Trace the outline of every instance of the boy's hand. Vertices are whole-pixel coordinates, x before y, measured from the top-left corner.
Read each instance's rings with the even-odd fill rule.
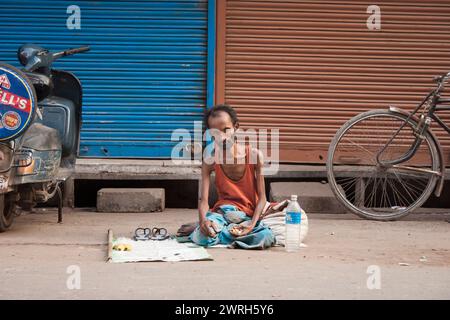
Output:
[[[200,231],[205,235],[211,237],[215,237],[216,235],[216,233],[214,231],[213,225],[212,223],[209,219],[205,219],[200,221]]]
[[[231,232],[234,236],[239,237],[244,236],[252,232],[254,225],[252,224],[242,224],[234,226]]]
[[[252,231],[254,227],[253,225],[242,225],[244,226],[239,226],[240,231],[241,229],[240,236],[244,236],[252,232]]]

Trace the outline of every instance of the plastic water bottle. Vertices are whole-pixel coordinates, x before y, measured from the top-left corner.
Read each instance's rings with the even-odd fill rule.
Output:
[[[286,229],[285,244],[285,248],[287,252],[297,252],[300,248],[300,241],[301,219],[301,209],[297,201],[297,195],[291,195],[291,199],[288,206],[286,210]]]

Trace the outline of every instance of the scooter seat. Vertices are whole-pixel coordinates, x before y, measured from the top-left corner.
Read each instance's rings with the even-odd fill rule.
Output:
[[[31,81],[36,92],[38,101],[40,101],[44,99],[50,95],[52,91],[54,86],[51,78],[43,74],[36,73],[24,71],[25,74],[29,79]]]

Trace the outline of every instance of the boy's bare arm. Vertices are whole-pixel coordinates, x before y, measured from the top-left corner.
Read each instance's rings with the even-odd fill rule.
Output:
[[[247,226],[241,225],[240,227],[242,230],[240,236],[246,235],[251,232],[256,225],[259,220],[266,203],[265,188],[264,176],[262,171],[263,167],[264,161],[262,153],[258,150],[256,150],[257,154],[257,163],[255,167],[256,183],[258,197],[258,201],[256,205],[255,210],[252,217],[251,224]]]
[[[209,195],[210,179],[210,175],[212,170],[212,166],[207,164],[203,162],[201,170],[201,192],[198,204],[200,229],[202,233],[208,236],[215,236],[211,231],[210,226],[211,228],[211,223],[207,218],[206,220],[206,215],[209,210]]]
[[[263,172],[264,161],[262,152],[258,150],[257,159],[257,163],[255,167],[256,182],[257,188],[258,199],[252,219],[252,222],[253,228],[259,220],[263,210],[266,204],[265,186],[265,182]]]

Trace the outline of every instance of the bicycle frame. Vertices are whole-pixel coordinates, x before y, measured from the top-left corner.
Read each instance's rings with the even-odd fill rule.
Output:
[[[445,123],[442,120],[436,113],[436,112],[445,110],[450,112],[450,99],[441,99],[440,95],[444,87],[443,83],[445,83],[445,76],[439,84],[438,88],[430,92],[415,109],[414,111],[410,113],[404,124],[398,129],[386,144],[378,153],[376,158],[379,165],[386,167],[395,166],[409,160],[414,156],[421,144],[423,139],[425,139],[424,135],[429,129],[432,120],[435,120],[439,125],[441,127],[450,134],[450,127]],[[426,116],[420,118],[415,132],[416,138],[407,152],[398,159],[386,161],[381,161],[380,156],[412,117],[417,113],[420,109],[430,98],[432,98],[429,109]],[[418,167],[413,169],[421,171]],[[439,143],[437,139],[435,143]]]
[[[435,195],[439,197],[443,189],[445,174],[445,166],[443,153],[438,140],[431,130],[429,128],[434,119],[440,127],[450,134],[450,127],[435,113],[441,111],[446,111],[450,110],[450,99],[441,99],[440,95],[444,88],[444,84],[447,79],[450,78],[450,72],[446,75],[441,77],[437,89],[431,91],[411,113],[391,106],[390,111],[408,116],[405,121],[386,144],[378,153],[376,157],[377,162],[380,166],[388,168],[391,167],[406,170],[429,173],[438,177],[439,181],[435,190]],[[416,138],[407,152],[402,156],[397,159],[384,162],[380,160],[380,156],[411,118],[415,120],[418,125],[414,133]],[[430,134],[438,150],[438,152],[440,167],[439,171],[429,170],[422,168],[403,165],[401,163],[405,162],[412,158],[416,153],[422,142],[427,132]],[[426,115],[422,115],[420,119],[414,116],[420,109],[420,108],[432,97],[428,111]]]
[[[445,123],[442,120],[435,112],[442,111],[450,111],[450,104],[450,99],[441,99],[434,105],[434,109],[429,111],[428,116],[430,117],[437,122],[440,126],[441,127],[450,134],[450,127]],[[449,105],[445,105],[448,104],[449,104]]]

